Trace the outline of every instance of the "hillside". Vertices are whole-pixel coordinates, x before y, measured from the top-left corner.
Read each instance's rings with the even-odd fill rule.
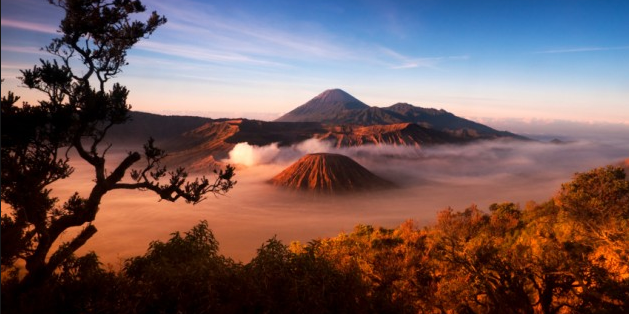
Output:
[[[213,119],[194,116],[183,116],[161,115],[136,111],[130,111],[130,120],[123,124],[114,126],[108,131],[107,138],[112,139],[119,143],[144,143],[150,136],[159,142],[172,138],[199,127]]]
[[[301,142],[311,138],[315,135],[327,132],[319,123],[283,123],[241,119],[217,120],[208,122],[199,127],[183,133],[176,137],[166,141],[164,147],[170,151],[166,162],[173,165],[185,165],[194,170],[202,170],[214,165],[220,160],[228,157],[228,153],[239,143],[246,142],[252,145],[262,146],[277,143],[282,146],[287,146]]]

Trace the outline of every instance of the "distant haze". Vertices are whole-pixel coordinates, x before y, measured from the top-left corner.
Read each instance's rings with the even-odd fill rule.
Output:
[[[565,120],[533,119],[524,119],[512,118],[508,119],[482,118],[470,118],[499,130],[506,130],[540,140],[549,140],[555,138],[562,140],[570,141],[587,140],[601,142],[622,142],[629,138],[629,116],[624,123],[581,122]]]
[[[259,120],[264,121],[271,121],[275,120],[281,116],[281,113],[255,112],[242,111],[238,112],[218,111],[207,111],[173,110],[164,110],[159,112],[155,112],[156,114],[165,115],[191,116],[206,117],[215,119],[226,118],[242,118]]]
[[[490,141],[458,146],[437,146],[421,149],[396,146],[367,146],[338,149],[312,139],[290,147],[278,147],[274,145],[259,147],[241,143],[236,146],[226,162],[238,163],[236,188],[224,197],[211,197],[196,206],[179,203],[157,202],[158,197],[148,192],[116,191],[106,195],[94,225],[100,230],[81,251],[95,250],[104,261],[117,267],[120,259],[144,253],[150,241],[168,238],[173,231],[186,231],[202,219],[207,220],[220,243],[222,253],[241,261],[249,261],[261,244],[275,235],[286,243],[293,240],[306,241],[320,237],[333,236],[344,231],[351,231],[356,224],[370,224],[393,227],[408,219],[413,219],[421,225],[434,221],[437,212],[450,206],[457,210],[461,210],[474,203],[485,209],[490,203],[512,201],[523,205],[530,200],[541,202],[550,199],[563,182],[569,181],[574,173],[609,164],[617,163],[629,157],[629,139],[616,139],[617,145],[583,141],[560,145],[501,141]],[[327,197],[308,195],[279,189],[266,182],[304,154],[324,151],[347,155],[374,173],[399,185],[400,189],[341,197]],[[77,171],[70,179],[55,185],[54,194],[67,196],[76,190],[86,194],[94,172],[77,163]]]

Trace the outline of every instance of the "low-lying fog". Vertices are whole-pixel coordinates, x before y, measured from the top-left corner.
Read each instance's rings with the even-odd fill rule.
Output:
[[[158,197],[150,192],[128,191],[114,191],[106,195],[95,222],[98,232],[78,253],[95,250],[103,261],[117,267],[121,259],[144,253],[152,240],[167,240],[174,231],[186,231],[201,220],[207,220],[220,244],[221,253],[240,261],[248,262],[262,243],[275,235],[287,244],[294,240],[305,242],[320,237],[329,237],[345,231],[350,232],[356,224],[370,224],[392,228],[411,218],[419,225],[431,223],[435,218],[437,212],[450,206],[456,210],[462,210],[474,203],[485,209],[490,203],[511,201],[523,205],[530,200],[541,202],[550,198],[559,188],[561,183],[569,181],[574,173],[618,162],[629,157],[629,141],[612,141],[610,145],[602,142],[577,142],[559,145],[531,142],[483,142],[461,146],[442,146],[419,149],[408,147],[379,146],[335,149],[313,139],[292,147],[280,148],[275,145],[255,147],[241,142],[230,154],[230,162],[241,164],[237,171],[235,188],[225,196],[209,196],[207,200],[195,206],[183,203],[158,202]],[[328,197],[285,191],[270,185],[266,182],[304,154],[322,151],[333,152],[348,155],[371,171],[398,184],[400,188],[396,190],[368,193],[342,197]],[[94,174],[82,165],[76,165],[77,170],[71,179],[56,183],[54,192],[58,195],[67,195],[76,190],[86,193]],[[71,233],[67,233],[64,239],[69,241]]]

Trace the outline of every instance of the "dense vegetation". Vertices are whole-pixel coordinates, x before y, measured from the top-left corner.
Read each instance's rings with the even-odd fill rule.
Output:
[[[420,228],[409,220],[393,230],[358,224],[352,232],[334,237],[287,245],[273,238],[263,244],[255,257],[247,264],[238,263],[218,253],[219,246],[205,221],[183,234],[174,233],[168,242],[154,241],[144,255],[128,259],[120,271],[104,270],[95,253],[67,260],[46,285],[21,297],[15,297],[16,276],[5,271],[2,277],[2,313],[9,313],[626,313],[629,309],[629,185],[623,169],[610,166],[575,175],[573,180],[563,185],[555,197],[542,204],[529,203],[524,208],[512,203],[493,204],[485,212],[473,205],[461,212],[448,209],[440,212],[434,224]]]

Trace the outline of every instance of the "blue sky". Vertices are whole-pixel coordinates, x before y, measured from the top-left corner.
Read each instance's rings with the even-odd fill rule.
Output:
[[[169,22],[129,52],[128,65],[116,80],[131,89],[129,100],[135,110],[160,113],[223,116],[273,117],[289,111],[328,88],[342,88],[371,106],[388,106],[398,102],[407,102],[418,106],[441,108],[465,117],[541,119],[629,123],[629,1],[439,1],[435,0],[409,1],[152,1],[142,1],[148,8],[166,16]],[[2,91],[10,89],[32,102],[42,97],[18,86],[19,69],[31,68],[43,55],[37,49],[49,43],[62,16],[62,11],[43,0],[2,0]]]

